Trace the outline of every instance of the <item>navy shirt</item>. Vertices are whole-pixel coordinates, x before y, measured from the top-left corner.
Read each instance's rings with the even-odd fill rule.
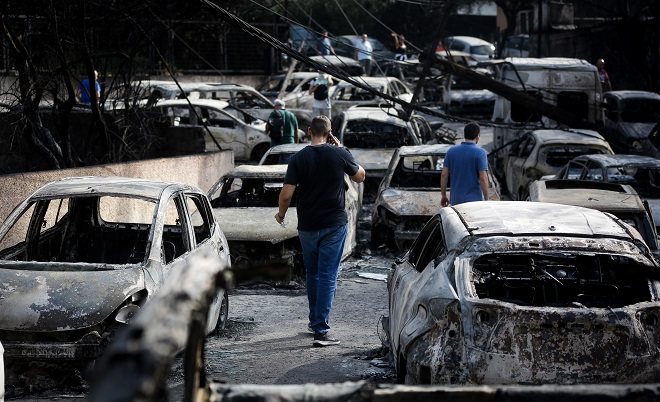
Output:
[[[474,143],[470,142],[462,142],[460,145],[452,147],[448,150],[444,162],[444,166],[448,168],[450,173],[450,205],[456,205],[468,202],[483,200],[483,194],[479,178],[479,171],[488,171],[488,164],[487,155],[485,151]]]
[[[307,146],[295,154],[289,162],[284,182],[286,184],[297,185],[297,202],[298,230],[307,231],[319,230],[346,224],[348,220],[345,208],[345,196],[344,173],[353,176],[358,172],[359,167],[350,153],[344,148],[326,144]]]

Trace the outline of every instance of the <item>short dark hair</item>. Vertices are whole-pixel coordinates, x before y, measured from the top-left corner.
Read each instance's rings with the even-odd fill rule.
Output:
[[[477,137],[480,133],[480,126],[475,122],[469,122],[464,128],[464,138],[468,140],[473,140],[477,138]]]
[[[312,132],[312,136],[321,137],[326,135],[330,131],[331,127],[331,123],[328,117],[323,115],[320,115],[313,118],[311,124],[310,128]]]

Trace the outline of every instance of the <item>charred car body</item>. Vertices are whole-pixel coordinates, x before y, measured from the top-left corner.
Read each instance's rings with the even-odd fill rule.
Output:
[[[655,154],[648,153],[649,143],[649,135],[654,127],[660,122],[660,94],[644,91],[622,90],[624,91],[611,91],[603,93],[603,103],[604,109],[602,134],[608,141],[616,153],[629,154],[641,154],[655,157]]]
[[[441,209],[440,187],[441,182],[440,178],[446,153],[454,145],[442,144],[407,146],[398,148],[393,154],[386,174],[380,184],[372,212],[372,218],[371,241],[373,246],[378,246],[384,242],[401,250],[412,241],[416,239],[421,229],[431,217]],[[489,170],[489,200],[499,200],[499,185]]]
[[[213,219],[208,197],[198,188],[180,184],[118,177],[79,177],[64,179],[46,184],[17,206],[0,227],[0,333],[7,357],[19,359],[72,359],[93,360],[98,356],[120,326],[128,322],[160,288],[170,275],[182,265],[177,263],[203,252],[214,252],[229,265],[229,255],[226,239]],[[222,289],[214,299],[208,319],[207,333],[224,324],[227,317],[227,295]]]
[[[213,215],[227,237],[233,265],[237,268],[254,267],[269,267],[269,269],[278,270],[289,276],[294,272],[303,273],[301,247],[297,229],[297,213],[296,209],[297,189],[294,195],[284,225],[280,225],[273,219],[278,210],[278,202],[288,165],[240,165],[225,175],[214,185],[209,194],[213,208]],[[349,183],[350,179],[345,176],[345,196],[348,219],[348,232],[343,252],[342,259],[347,258],[356,247],[357,215],[361,208],[357,188]]]
[[[388,278],[389,304],[388,334],[399,381],[411,384],[541,384],[657,382],[660,378],[660,330],[657,325],[660,314],[658,268],[647,246],[637,232],[613,216],[592,209],[536,202],[493,202],[481,201],[444,208],[428,222],[406,255],[396,262]]]

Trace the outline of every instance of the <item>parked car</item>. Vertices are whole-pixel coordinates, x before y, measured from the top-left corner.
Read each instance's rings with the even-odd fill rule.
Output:
[[[172,274],[186,266],[185,262],[199,254],[215,254],[230,267],[227,240],[213,217],[207,196],[198,188],[182,184],[121,177],[72,177],[49,183],[38,189],[15,208],[0,227],[0,332],[6,357],[14,359],[69,359],[89,362],[97,358],[121,326],[127,323],[153,297]],[[214,299],[209,313],[206,334],[225,325],[228,311],[228,295],[222,289]]]
[[[223,149],[229,149],[233,150],[235,161],[259,161],[270,145],[270,139],[265,132],[265,121],[247,116],[231,106],[225,101],[210,99],[177,99],[173,100],[159,100],[153,108],[170,120],[170,124],[174,126],[195,126],[204,127],[206,151],[217,151],[219,146]]]
[[[450,73],[444,82],[443,101],[443,106],[447,114],[462,114],[472,116],[482,116],[490,118],[493,112],[496,97],[495,93],[481,87],[470,80]],[[489,75],[488,70],[482,69],[475,70],[483,75]]]
[[[291,73],[285,90],[281,99],[285,101],[287,108],[312,109],[313,95],[309,94],[309,88],[312,81],[318,76],[318,72],[295,72]],[[261,84],[257,89],[260,92],[272,101],[278,98],[287,75],[281,74],[273,77]]]
[[[343,81],[336,85],[330,97],[332,110],[332,115],[336,116],[345,110],[356,105],[372,105],[376,106],[382,103],[393,103],[384,99],[378,94],[356,86],[348,82]],[[412,92],[400,79],[393,77],[365,77],[350,77],[357,81],[368,86],[375,91],[409,102],[412,100]]]
[[[318,55],[316,56],[310,56],[309,59],[320,64],[340,70],[345,74],[351,76],[359,76],[364,74],[364,69],[360,63],[351,57],[332,55]],[[310,64],[302,64],[300,71],[316,72],[319,70]]]
[[[416,239],[422,227],[441,208],[440,185],[440,178],[446,153],[454,145],[444,144],[416,145],[399,147],[393,154],[386,173],[379,186],[371,215],[371,245],[377,247],[384,243],[402,250]],[[499,200],[499,186],[493,175],[489,171],[489,199],[495,201]]]
[[[543,176],[557,173],[564,165],[574,157],[586,154],[613,154],[612,150],[609,145],[600,134],[591,130],[576,130],[566,131],[557,129],[551,130],[531,130],[522,135],[520,139],[513,144],[504,159],[504,173],[507,191],[512,200],[525,200],[529,192],[528,186],[533,181],[539,179]]]
[[[414,116],[407,122],[386,111],[376,107],[356,107],[346,110],[332,121],[332,133],[350,150],[356,160],[366,170],[364,193],[368,200],[374,200],[379,183],[385,175],[389,162],[396,149],[405,145],[421,145],[423,136],[420,128],[425,126],[430,130],[425,120],[419,116]]]
[[[331,42],[336,54],[341,56],[345,56],[350,58],[354,58],[357,42],[361,40],[361,36],[355,35],[342,35],[331,39]],[[372,55],[374,59],[377,63],[381,61],[391,60],[394,59],[394,52],[386,47],[382,42],[372,37],[368,37],[367,40],[371,45],[373,50]]]
[[[288,165],[238,165],[230,172],[222,176],[209,192],[214,216],[227,238],[233,266],[238,269],[246,267],[266,267],[269,272],[281,272],[289,276],[304,273],[301,247],[297,232],[296,191],[286,218],[285,225],[280,225],[273,219],[278,210],[278,202]],[[346,175],[345,180],[346,189],[345,198],[348,220],[348,232],[343,251],[342,260],[350,256],[356,246],[357,216],[361,208],[358,191],[348,182],[352,181]]]
[[[654,127],[660,122],[660,94],[644,91],[623,90],[625,91],[611,91],[603,93],[603,127],[602,134],[608,141],[616,153],[633,154],[640,154],[650,156],[655,156],[652,152],[648,152],[649,148],[649,135]]]
[[[498,202],[480,201],[443,208],[427,223],[404,257],[396,260],[388,277],[389,316],[385,323],[398,381],[410,384],[499,384],[652,383],[660,380],[660,362],[654,353],[660,348],[660,329],[657,324],[660,307],[660,284],[657,264],[638,232],[614,216],[592,209],[538,202],[502,201]]]
[[[295,144],[287,144],[277,145],[268,149],[260,161],[258,165],[288,165],[290,160],[293,155],[303,148],[309,145],[309,143],[299,143]]]
[[[648,203],[643,202],[637,193],[630,185],[614,183],[579,180],[541,180],[532,182],[530,186],[529,201],[571,205],[594,209],[614,215],[637,230],[644,239],[650,250],[657,256],[659,248],[656,228],[653,219]]]
[[[501,58],[514,57],[529,57],[529,34],[520,34],[518,35],[514,35],[509,37],[505,40],[503,49],[502,50]]]
[[[479,61],[487,61],[495,57],[495,45],[489,42],[479,38],[468,36],[452,36],[444,39],[443,43],[445,48],[451,51],[459,51],[467,53]]]
[[[571,160],[553,177],[556,179],[589,180],[631,185],[643,200],[648,202],[656,227],[660,222],[660,160],[646,156],[617,154],[615,155],[582,155]]]

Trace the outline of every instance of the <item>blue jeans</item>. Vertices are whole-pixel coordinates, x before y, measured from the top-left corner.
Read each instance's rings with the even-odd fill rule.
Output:
[[[347,225],[343,225],[314,231],[299,231],[299,237],[301,242],[306,273],[306,283],[309,306],[309,320],[315,333],[325,333],[329,331],[330,327],[328,323],[331,309],[336,291],[336,282],[345,240],[347,233]]]

